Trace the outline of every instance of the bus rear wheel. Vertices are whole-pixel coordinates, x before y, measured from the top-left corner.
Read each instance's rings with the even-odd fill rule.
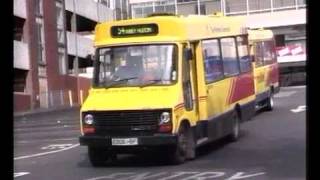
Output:
[[[264,110],[268,111],[272,111],[274,106],[273,95],[271,91],[269,95],[269,96],[266,100]]]
[[[240,121],[238,113],[235,111],[232,116],[232,122],[233,126],[232,127],[232,131],[230,135],[229,136],[230,141],[233,142],[237,141],[239,139],[240,127]]]

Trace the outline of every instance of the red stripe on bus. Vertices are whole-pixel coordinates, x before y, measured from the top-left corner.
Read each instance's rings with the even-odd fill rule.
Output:
[[[242,99],[254,94],[254,78],[252,73],[250,72],[247,73],[239,75],[241,76],[236,77],[233,83],[233,88],[230,99],[229,104],[231,104]]]
[[[184,103],[181,103],[177,105],[173,108],[176,110],[182,108],[184,105]]]

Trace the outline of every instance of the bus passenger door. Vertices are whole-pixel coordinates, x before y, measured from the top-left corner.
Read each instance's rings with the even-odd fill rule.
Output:
[[[197,94],[198,96],[197,90],[196,77],[195,56],[194,46],[192,43],[189,49],[187,46],[184,46],[184,55],[182,65],[182,74],[183,90],[183,94],[185,105],[187,111],[186,114],[189,119],[192,123],[193,124],[195,124],[198,118],[198,105],[196,100]],[[189,50],[189,55],[187,55],[188,53]]]

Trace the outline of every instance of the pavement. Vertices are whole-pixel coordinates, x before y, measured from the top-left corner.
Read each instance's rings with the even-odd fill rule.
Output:
[[[14,118],[15,120],[19,120],[24,117],[29,117],[39,115],[49,114],[54,113],[61,113],[69,111],[78,111],[80,110],[80,106],[72,106],[74,107],[66,106],[60,106],[62,107],[48,108],[40,108],[28,111],[22,112],[14,112]]]

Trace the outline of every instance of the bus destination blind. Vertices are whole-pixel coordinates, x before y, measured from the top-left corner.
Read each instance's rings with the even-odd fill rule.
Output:
[[[135,25],[119,26],[115,26],[111,27],[111,33],[112,37],[126,37],[139,36],[150,35],[154,35],[158,34],[158,26],[155,24],[143,24],[139,25]]]

